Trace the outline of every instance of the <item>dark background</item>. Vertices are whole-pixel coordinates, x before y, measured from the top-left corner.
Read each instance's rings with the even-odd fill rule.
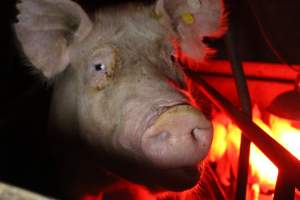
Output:
[[[12,23],[15,22],[15,17],[17,13],[14,0],[7,0],[0,3],[1,13],[5,14],[1,21],[1,28],[0,93],[0,180],[45,194],[60,197],[57,181],[55,166],[47,147],[49,145],[45,136],[45,131],[47,123],[47,116],[51,92],[51,86],[41,82],[37,76],[33,74],[31,69],[23,64],[23,60],[17,50],[17,46],[12,28]],[[285,62],[292,64],[300,64],[300,0],[252,0],[252,7],[260,21],[265,33],[271,41],[273,47]],[[250,8],[246,1],[237,1],[231,0],[227,2],[232,6],[237,25],[237,36],[236,41],[238,45],[238,49],[243,60],[254,61],[275,62],[279,63],[280,61],[274,54],[266,44],[265,39],[262,37],[256,21]],[[111,1],[105,0],[100,1],[85,0],[83,6],[86,10],[93,11],[99,6],[108,6],[115,3],[121,3],[125,1],[115,0]],[[226,59],[226,54],[222,38],[211,43],[220,49],[217,58],[222,59]]]

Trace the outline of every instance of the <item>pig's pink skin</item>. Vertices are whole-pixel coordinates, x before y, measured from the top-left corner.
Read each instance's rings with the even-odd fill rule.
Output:
[[[211,123],[200,112],[190,106],[185,96],[166,81],[170,80],[185,88],[185,78],[179,68],[174,67],[170,58],[173,51],[170,39],[175,38],[181,43],[192,43],[187,37],[196,38],[195,43],[199,42],[201,60],[205,57],[204,46],[200,40],[204,35],[216,33],[220,25],[221,9],[221,2],[216,0],[203,1],[197,11],[188,5],[198,0],[180,1],[182,9],[175,9],[170,0],[159,0],[156,5],[129,4],[102,8],[96,12],[92,21],[76,3],[66,0],[24,0],[18,6],[20,11],[19,22],[15,25],[17,36],[28,59],[46,78],[54,83],[54,89],[50,112],[49,131],[58,148],[55,147],[56,156],[61,158],[65,171],[66,188],[85,188],[77,191],[92,190],[115,182],[119,178],[103,179],[103,173],[97,173],[99,164],[132,181],[146,185],[154,189],[182,190],[194,186],[200,177],[196,167],[207,153],[212,139]],[[187,12],[195,17],[195,24],[189,25],[182,21],[178,12]],[[208,21],[202,33],[197,23]],[[186,36],[182,30],[196,31],[200,33],[189,32]]]

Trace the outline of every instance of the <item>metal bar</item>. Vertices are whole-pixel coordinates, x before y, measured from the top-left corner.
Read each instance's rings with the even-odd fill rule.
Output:
[[[250,150],[250,146],[251,142],[243,133],[241,137],[239,156],[238,162],[238,166],[237,181],[235,188],[235,199],[238,200],[244,200],[246,196],[247,188],[248,172],[249,164]]]
[[[244,71],[248,81],[250,77],[252,79],[274,80],[278,81],[295,82],[295,77],[297,76],[297,72],[286,66],[282,64],[265,62],[248,62],[244,61],[246,62],[242,62]],[[209,66],[205,65],[201,66],[199,66],[199,70],[197,67],[197,72],[198,72],[202,74],[211,74],[227,76],[232,76],[232,71],[230,67],[230,62],[226,60],[218,60],[214,61],[209,61]],[[300,68],[300,65],[297,66]]]
[[[236,1],[226,0],[227,7],[230,12],[228,16],[229,22],[230,22],[228,26],[228,31],[225,37],[225,41],[228,57],[230,61],[233,74],[237,91],[240,101],[243,112],[247,114],[251,118],[251,102],[249,93],[244,72],[240,55],[239,56],[237,41],[236,41],[238,29],[237,14],[238,9],[241,5],[242,1]],[[241,139],[239,156],[238,165],[237,179],[237,183],[235,187],[235,200],[241,200],[245,199],[246,195],[246,190],[248,177],[248,173],[250,152],[250,147],[251,141],[247,138],[242,133]]]
[[[220,109],[224,111],[243,132],[244,135],[249,139],[280,169],[285,169],[289,178],[290,183],[299,188],[300,182],[300,161],[281,145],[259,127],[253,123],[250,117],[246,114],[240,111],[229,101],[224,97],[216,90],[207,83],[207,82],[200,78],[195,76],[193,73],[186,71],[187,75],[191,78],[191,80],[199,83],[195,90],[199,90],[201,92],[207,97]]]
[[[288,200],[294,200],[295,192],[295,188],[291,183],[290,185],[289,176],[284,170],[279,170],[277,181],[276,183],[274,196],[274,200],[283,200],[281,199]]]
[[[246,80],[245,75],[239,53],[238,53],[236,44],[234,40],[235,36],[234,29],[230,29],[226,35],[225,40],[228,56],[231,63],[231,67],[235,81],[237,91],[240,101],[243,112],[247,114],[252,119],[251,108],[251,102]],[[237,183],[235,189],[235,200],[241,200],[245,199],[246,195],[247,182],[248,178],[249,159],[250,155],[250,144],[251,144],[250,140],[246,138],[243,133],[241,137],[238,165],[237,179]]]
[[[251,115],[251,102],[249,92],[246,81],[247,81],[245,75],[242,62],[241,60],[234,41],[234,32],[229,31],[226,36],[225,39],[226,46],[228,55],[231,65],[231,67],[236,84],[238,95],[239,93],[242,108],[243,112],[247,113],[250,117]]]
[[[205,169],[205,173],[203,173],[204,178],[202,179],[205,180],[207,182],[209,182],[209,184],[204,185],[208,187],[213,191],[214,199],[219,200],[228,200],[222,187],[220,182],[219,181],[218,177],[216,176],[215,172],[210,165],[207,165]]]
[[[276,79],[261,77],[257,77],[247,76],[247,80],[248,82],[251,81],[265,82],[276,83],[285,84],[290,86],[294,86],[295,84],[295,80],[288,80],[280,79]],[[194,73],[196,73],[200,74],[202,77],[217,78],[224,78],[233,79],[232,74],[228,74],[216,73],[200,71],[198,73],[198,71]]]

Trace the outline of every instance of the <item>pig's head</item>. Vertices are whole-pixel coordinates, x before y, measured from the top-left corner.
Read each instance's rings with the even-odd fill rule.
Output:
[[[202,41],[203,37],[215,33],[219,28],[222,11],[220,0],[159,0],[154,5],[130,4],[100,8],[93,16],[92,21],[81,7],[74,2],[67,0],[23,0],[18,6],[20,13],[18,17],[19,21],[15,26],[17,36],[28,59],[32,64],[46,79],[54,83],[54,91],[51,112],[52,125],[60,132],[72,135],[77,135],[96,152],[100,158],[105,154],[120,161],[117,165],[124,161],[137,164],[138,168],[147,168],[147,173],[140,173],[148,182],[170,189],[183,189],[193,186],[199,178],[198,165],[205,157],[209,149],[212,138],[212,128],[210,123],[200,111],[189,104],[188,99],[179,91],[171,86],[170,82],[185,87],[185,79],[181,70],[172,63],[171,57],[174,52],[171,40],[176,40],[185,52],[200,59],[205,57],[205,47]]]

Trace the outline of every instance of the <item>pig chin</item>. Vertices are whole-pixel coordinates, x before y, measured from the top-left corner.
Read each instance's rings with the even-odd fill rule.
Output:
[[[155,189],[159,189],[173,191],[181,191],[189,189],[195,186],[198,182],[202,171],[200,166],[196,166],[192,167],[183,167],[174,169],[170,169],[160,170],[156,171],[154,180],[157,186],[159,186]]]

